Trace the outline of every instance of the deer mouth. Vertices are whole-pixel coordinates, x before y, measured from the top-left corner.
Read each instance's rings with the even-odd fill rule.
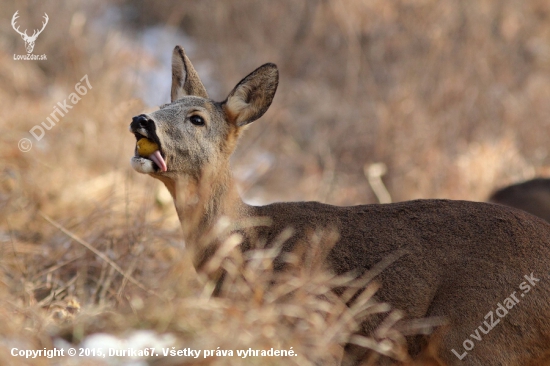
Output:
[[[167,172],[167,167],[165,157],[162,151],[159,139],[154,133],[147,133],[147,136],[137,131],[132,131],[132,128],[131,131],[136,136],[136,145],[134,155],[131,160],[131,164],[134,169],[139,172],[148,174],[162,172]]]

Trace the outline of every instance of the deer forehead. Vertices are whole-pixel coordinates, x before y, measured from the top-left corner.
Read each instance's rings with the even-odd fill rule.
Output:
[[[187,96],[168,104],[164,105],[158,110],[152,113],[151,116],[156,122],[164,122],[175,123],[183,120],[190,115],[196,113],[211,122],[215,122],[226,119],[220,104],[208,99],[192,96]]]

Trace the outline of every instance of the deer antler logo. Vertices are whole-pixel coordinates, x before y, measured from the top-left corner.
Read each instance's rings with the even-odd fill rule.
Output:
[[[35,42],[39,34],[43,31],[47,24],[49,19],[47,14],[44,15],[45,22],[43,22],[41,30],[34,30],[32,36],[28,36],[26,32],[27,30],[23,32],[19,31],[19,25],[16,29],[16,20],[19,16],[18,11],[13,15],[11,23],[14,30],[21,35],[25,43],[26,51],[30,54],[34,50]]]

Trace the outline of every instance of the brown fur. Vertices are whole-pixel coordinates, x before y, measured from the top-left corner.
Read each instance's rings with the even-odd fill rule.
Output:
[[[520,209],[530,213],[550,222],[550,179],[541,178],[537,178],[528,181],[512,185],[501,189],[493,193],[489,199],[490,202],[501,204]]]
[[[190,61],[185,54],[183,48],[180,46],[176,46],[172,59],[172,76],[171,99],[172,102],[177,100],[186,95],[190,95],[199,96],[204,98],[208,98],[208,95],[198,75]]]
[[[187,94],[189,90],[199,90],[204,88],[198,79],[189,77],[182,83],[177,79],[173,85],[182,87],[171,95],[186,95],[146,117],[154,121],[154,131],[149,132],[158,139],[168,167],[168,172],[150,174],[165,183],[174,198],[187,246],[194,254],[194,263],[199,271],[216,249],[217,244],[201,240],[221,217],[226,217],[235,225],[249,218],[266,217],[272,224],[237,230],[245,237],[241,248],[244,252],[260,243],[270,243],[287,227],[295,228],[295,234],[283,244],[283,252],[299,249],[302,253],[327,251],[325,266],[335,273],[364,273],[389,255],[402,250],[406,253],[382,272],[377,278],[382,286],[376,295],[378,299],[405,311],[408,318],[443,316],[448,320],[448,326],[437,331],[431,336],[408,336],[409,351],[416,359],[413,364],[456,365],[524,365],[536,363],[547,357],[550,344],[550,281],[548,274],[550,259],[550,225],[536,217],[498,205],[461,201],[437,200],[420,200],[393,204],[340,207],[314,202],[278,203],[256,207],[245,204],[238,195],[229,170],[229,157],[235,145],[241,127],[260,117],[269,107],[277,86],[278,78],[275,66],[267,63],[242,80],[229,95],[227,100],[220,103]],[[478,342],[462,361],[450,351],[464,352],[462,345],[485,319],[485,315],[518,288],[524,277],[532,273],[541,280],[501,322]],[[335,228],[339,234],[335,245],[319,248],[310,235],[320,229],[329,230]],[[186,62],[176,61],[174,75],[178,78],[191,68],[177,46],[173,54]],[[370,316],[361,326],[361,333],[370,334],[381,319]],[[207,118],[204,126],[195,126],[188,122],[189,116],[198,111]],[[347,362],[354,363],[364,355],[348,352]],[[276,270],[284,270],[285,264],[281,257],[275,263]]]

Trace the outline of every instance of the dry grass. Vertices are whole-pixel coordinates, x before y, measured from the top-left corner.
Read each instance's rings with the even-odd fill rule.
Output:
[[[77,344],[89,335],[100,331],[123,336],[134,328],[174,334],[180,347],[235,349],[280,347],[298,352],[295,364],[322,364],[337,356],[358,318],[367,316],[373,304],[365,300],[349,310],[330,290],[351,278],[328,278],[326,274],[295,271],[289,279],[273,273],[266,257],[243,258],[232,252],[225,264],[234,274],[222,298],[210,298],[211,284],[198,279],[183,248],[175,211],[158,183],[130,171],[128,162],[135,140],[126,130],[131,117],[148,108],[139,100],[137,90],[148,87],[135,73],[156,63],[135,39],[146,26],[163,25],[181,28],[196,42],[191,58],[211,75],[212,96],[220,100],[241,77],[268,60],[280,66],[281,83],[270,112],[250,128],[232,160],[245,197],[255,202],[314,199],[336,204],[357,204],[377,201],[363,173],[372,163],[384,162],[388,172],[383,179],[393,200],[433,197],[484,200],[494,187],[548,172],[548,146],[545,132],[549,126],[550,7],[544,0],[464,2],[419,0],[393,1],[282,1],[268,3],[244,0],[220,1],[119,2],[124,19],[118,19],[104,2],[4,2],[0,39],[0,95],[3,105],[0,170],[0,364],[49,365],[49,359],[17,360],[9,355],[9,348],[52,348],[56,338]],[[75,107],[26,154],[17,149],[18,141],[52,112],[54,105],[68,96],[85,73],[93,87]],[[23,42],[6,21],[19,9],[21,28],[32,28],[46,11],[51,21],[37,40],[34,54],[46,53],[49,61],[13,61],[12,54],[24,54]],[[383,344],[379,352],[399,352],[399,335],[390,332],[391,347]],[[265,364],[265,359],[234,359],[229,362]],[[227,364],[227,358],[210,358],[207,363]],[[171,359],[181,365],[189,360]]]

